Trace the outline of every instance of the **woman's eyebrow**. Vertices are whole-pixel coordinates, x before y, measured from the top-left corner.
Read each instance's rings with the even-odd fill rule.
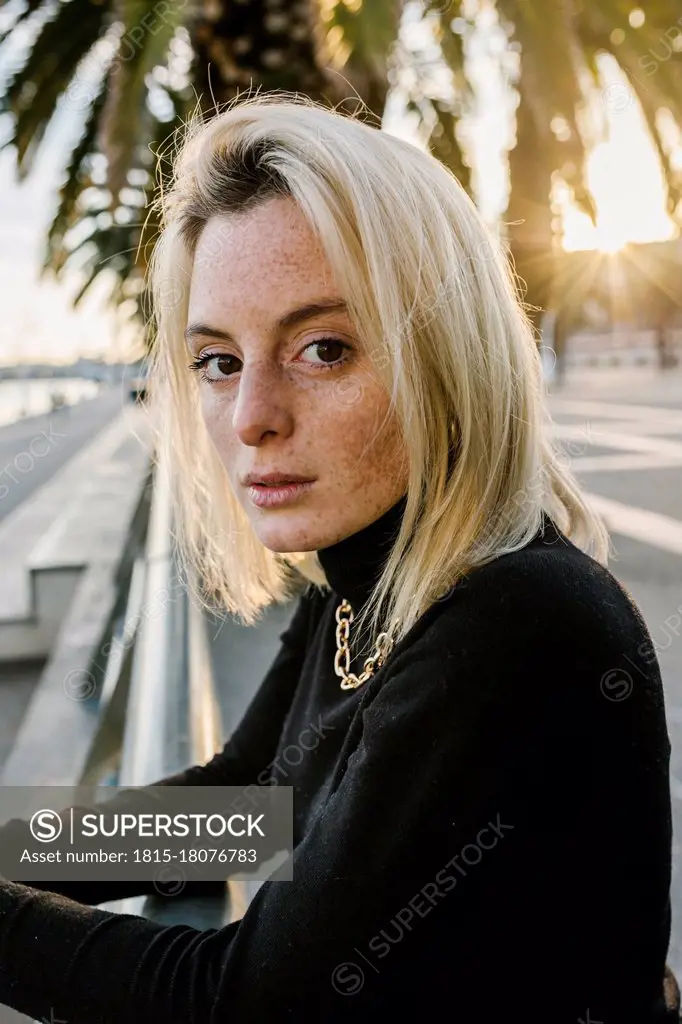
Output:
[[[276,329],[281,330],[286,329],[306,320],[322,314],[334,312],[348,312],[347,302],[340,298],[332,298],[306,304],[289,311],[276,321]],[[189,324],[184,333],[187,342],[196,335],[211,336],[224,341],[233,343],[234,339],[230,333],[200,322]]]

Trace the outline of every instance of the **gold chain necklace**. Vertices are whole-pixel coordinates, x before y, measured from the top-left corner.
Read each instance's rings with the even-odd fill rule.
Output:
[[[391,634],[387,632],[381,632],[377,638],[374,653],[365,660],[363,670],[359,676],[349,672],[350,664],[349,631],[350,623],[354,618],[351,605],[344,599],[336,610],[336,632],[337,650],[335,654],[334,666],[336,674],[341,677],[340,689],[352,689],[358,687],[368,680],[384,663],[394,644]],[[391,628],[391,633],[399,623],[399,619],[395,619]],[[343,657],[344,662],[343,666],[339,663]]]

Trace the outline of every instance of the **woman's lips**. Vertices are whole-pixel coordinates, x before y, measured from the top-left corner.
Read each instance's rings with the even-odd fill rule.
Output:
[[[253,503],[259,507],[274,507],[290,503],[298,499],[312,487],[314,481],[271,484],[251,484],[248,488],[249,497]]]

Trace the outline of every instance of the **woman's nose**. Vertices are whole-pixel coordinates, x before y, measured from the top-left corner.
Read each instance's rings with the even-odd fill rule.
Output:
[[[283,375],[273,366],[260,361],[250,365],[245,363],[240,373],[236,401],[233,411],[233,428],[242,443],[253,446],[259,444],[264,434],[273,433],[287,435],[291,430],[293,419],[291,410],[287,406],[288,389]]]

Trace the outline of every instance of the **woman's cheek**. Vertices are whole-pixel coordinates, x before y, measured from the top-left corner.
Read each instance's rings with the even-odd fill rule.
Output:
[[[209,394],[208,396],[202,396],[201,409],[206,430],[209,437],[221,458],[225,462],[234,439],[231,423],[232,411],[232,402],[226,399],[220,400]],[[210,387],[206,387],[206,391],[210,391]]]

